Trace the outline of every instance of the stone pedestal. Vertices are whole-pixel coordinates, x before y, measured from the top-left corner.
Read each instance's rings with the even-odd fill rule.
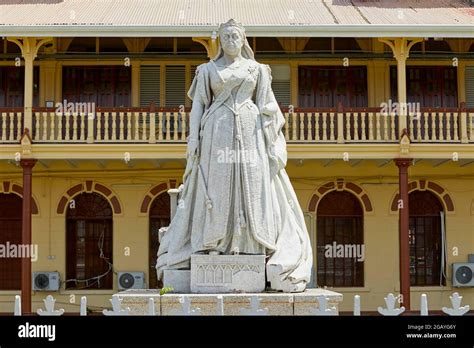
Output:
[[[339,308],[339,304],[343,299],[343,295],[330,290],[322,289],[310,289],[303,292],[299,294],[295,294],[294,299],[294,315],[313,315],[314,308],[319,308],[319,303],[317,300],[317,296],[322,296],[326,297],[327,301],[327,306],[336,308],[338,314]]]
[[[260,300],[259,308],[268,310],[268,315],[273,316],[283,315],[287,316],[300,315],[314,315],[314,310],[320,307],[316,296],[322,296],[326,297],[328,306],[336,309],[337,314],[339,310],[339,305],[343,299],[343,295],[335,292],[323,289],[309,289],[301,293],[295,293],[291,294],[287,293],[271,292],[252,294],[248,293],[219,295],[215,294],[174,294],[170,293],[160,296],[158,290],[129,290],[113,295],[122,299],[122,308],[128,307],[131,311],[131,315],[146,315],[148,310],[148,299],[152,296],[155,300],[155,305],[156,315],[160,315],[167,316],[174,315],[183,308],[182,300],[184,296],[190,301],[190,310],[195,310],[199,308],[201,315],[218,315],[218,296],[222,296],[223,307],[224,315],[242,315],[241,309],[251,309],[251,301],[252,297],[257,296]]]
[[[154,298],[155,311],[158,316],[161,312],[161,301],[160,290],[156,289],[151,289],[147,290],[141,289],[131,289],[112,295],[121,299],[122,299],[122,309],[130,308],[130,315],[148,315],[148,303],[150,298]]]
[[[213,294],[220,293],[257,293],[265,291],[265,255],[219,255],[195,254],[191,256],[191,293],[198,293]]]
[[[169,287],[173,288],[173,293],[190,293],[191,291],[190,285],[191,281],[191,271],[187,270],[164,270],[163,275],[163,287]]]

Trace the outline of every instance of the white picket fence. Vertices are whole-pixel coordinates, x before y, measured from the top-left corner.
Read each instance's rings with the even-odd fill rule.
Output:
[[[469,312],[470,305],[461,306],[462,301],[462,297],[456,292],[450,295],[451,307],[443,307],[441,311],[450,316],[462,316]],[[398,298],[391,293],[384,298],[386,307],[378,307],[378,312],[384,316],[397,316],[406,311],[403,306],[397,308]],[[317,300],[318,306],[311,309],[311,314],[315,316],[335,316],[339,315],[337,309],[333,306],[328,305],[329,298],[324,296],[317,296]],[[247,316],[263,316],[268,315],[268,308],[260,308],[261,297],[256,296],[250,296],[250,307],[240,308],[240,315]],[[41,316],[62,316],[65,312],[64,308],[55,309],[55,300],[53,296],[49,295],[43,300],[45,309],[38,309],[37,314]],[[192,309],[189,296],[181,295],[179,301],[182,308],[173,312],[173,315],[190,316],[195,316],[202,315],[200,307]],[[112,310],[105,309],[101,312],[106,316],[126,316],[130,315],[131,311],[129,307],[122,308],[122,299],[114,296],[110,300],[112,306]],[[420,316],[428,316],[428,298],[426,294],[422,294],[420,300]],[[222,295],[216,295],[217,302],[216,309],[216,315],[224,316],[224,303]],[[355,294],[354,299],[353,316],[361,316],[361,309],[360,296]],[[21,299],[19,295],[15,295],[14,316],[21,316]],[[80,306],[80,316],[87,316],[87,297],[82,296]],[[147,315],[152,316],[156,315],[154,298],[149,298]]]

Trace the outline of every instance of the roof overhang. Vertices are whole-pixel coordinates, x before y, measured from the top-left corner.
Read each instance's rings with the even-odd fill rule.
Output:
[[[427,37],[434,38],[474,38],[474,25],[396,25],[352,24],[348,25],[336,24],[328,25],[246,25],[246,34],[251,37],[414,37],[423,38]],[[123,37],[209,37],[218,28],[213,25],[179,26],[125,25],[92,25],[24,25],[0,26],[0,36],[5,37]]]

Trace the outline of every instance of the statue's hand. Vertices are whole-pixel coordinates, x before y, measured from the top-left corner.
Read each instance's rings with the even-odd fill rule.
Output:
[[[188,140],[187,147],[187,156],[188,158],[192,157],[195,153],[199,145],[199,141],[196,139],[191,138]]]

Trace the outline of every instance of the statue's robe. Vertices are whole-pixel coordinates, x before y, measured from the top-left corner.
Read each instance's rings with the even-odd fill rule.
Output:
[[[282,130],[284,119],[271,88],[271,72],[269,66],[247,59],[244,65],[224,80],[213,60],[199,66],[188,94],[193,101],[190,121],[199,120],[199,144],[196,154],[188,159],[177,211],[167,231],[163,234],[158,254],[157,271],[160,279],[164,269],[189,269],[190,254],[215,250],[224,253],[267,254],[267,276],[276,290],[301,291],[310,280],[312,264],[312,253],[303,214],[292,186],[284,168],[287,160],[286,143]],[[233,157],[229,159],[225,151]]]

